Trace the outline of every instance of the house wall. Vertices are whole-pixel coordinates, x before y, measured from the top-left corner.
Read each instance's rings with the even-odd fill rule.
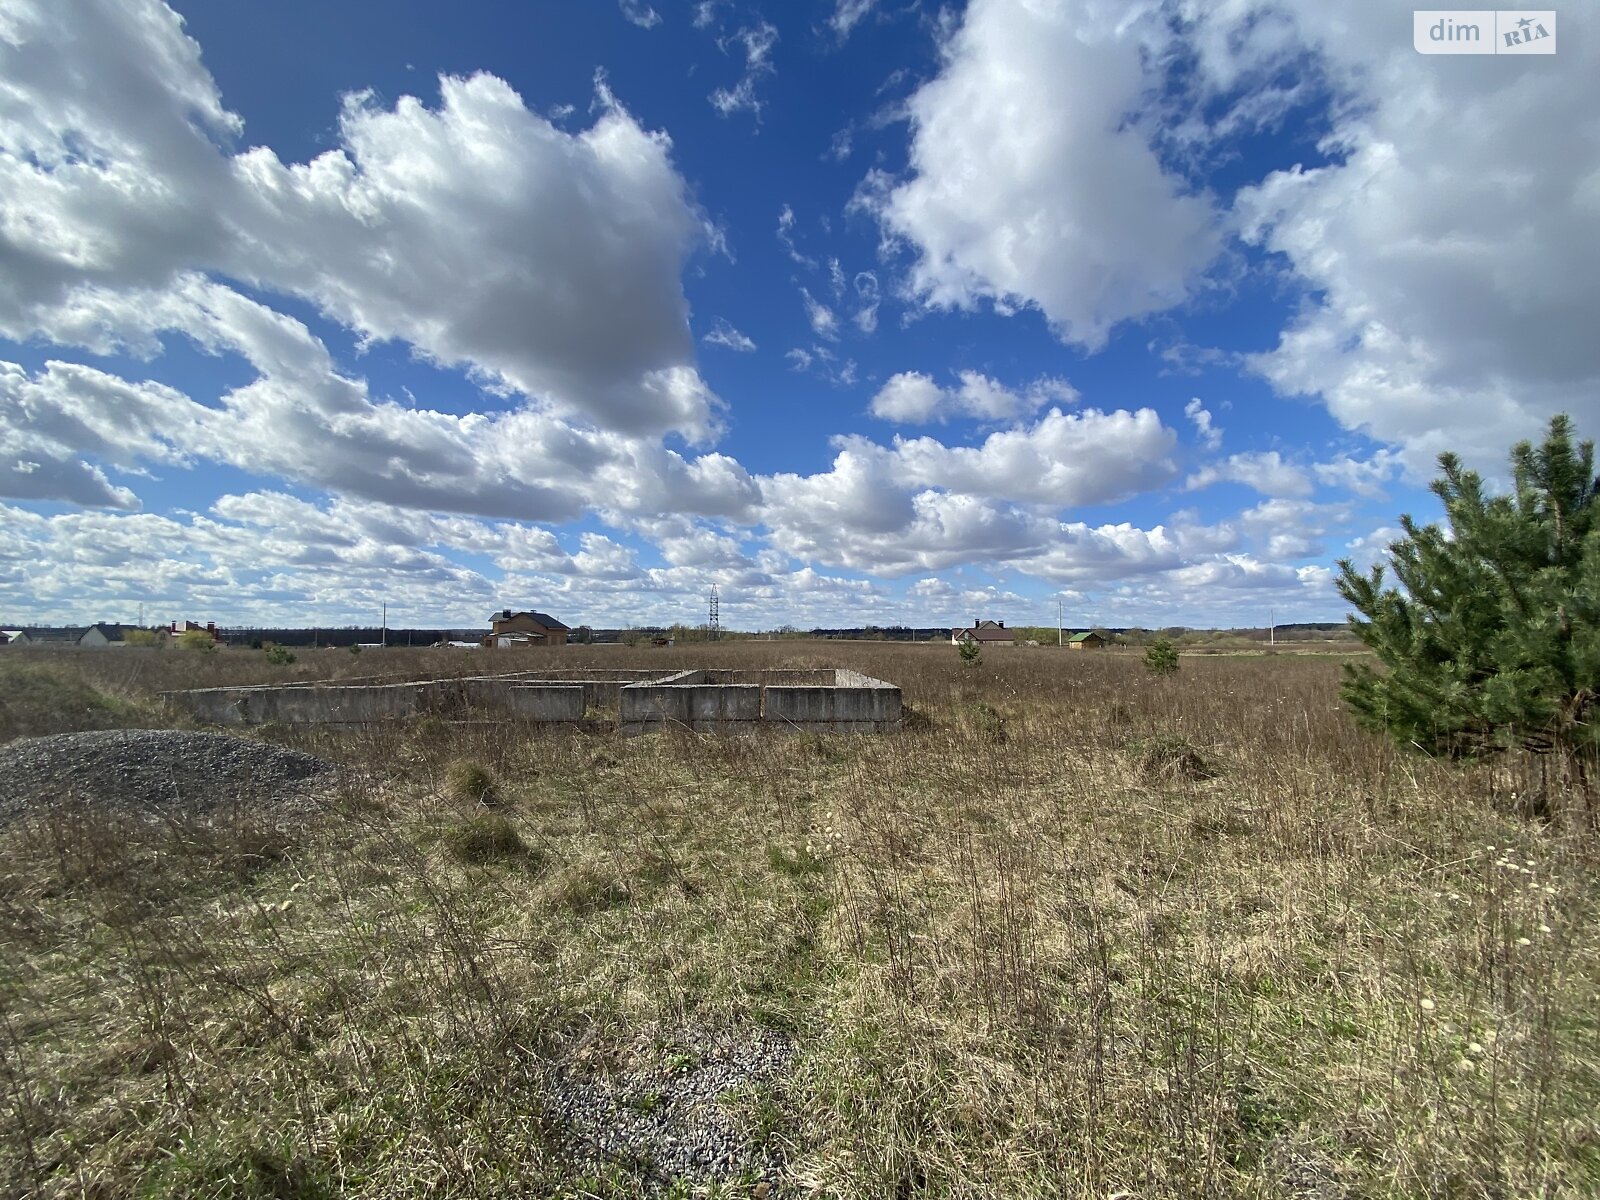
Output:
[[[566,630],[551,630],[532,617],[525,614],[518,614],[508,619],[496,618],[492,623],[492,635],[519,633],[541,636],[547,645],[566,645]]]

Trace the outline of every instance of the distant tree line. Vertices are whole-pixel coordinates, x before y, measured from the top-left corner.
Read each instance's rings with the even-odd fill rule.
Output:
[[[479,641],[488,631],[484,628],[387,628],[367,626],[285,628],[236,626],[218,630],[226,645],[258,648],[269,644],[301,648],[349,646],[385,642],[391,646],[428,646],[443,641]],[[791,639],[868,640],[899,642],[949,641],[952,626],[878,626],[798,628],[789,625],[757,632],[722,629],[714,637],[721,641]],[[1237,639],[1267,641],[1267,629],[1194,630],[1183,627],[1152,629],[1095,626],[1088,627],[1112,644],[1143,646],[1162,636],[1186,648]],[[570,641],[583,644],[645,644],[661,638],[671,638],[675,644],[694,644],[714,640],[708,626],[680,623],[667,626],[638,626],[626,628],[575,627]],[[1344,624],[1331,622],[1277,625],[1277,642],[1353,637]],[[1015,641],[1054,645],[1058,639],[1056,626],[1012,626]],[[1064,636],[1086,631],[1084,626],[1065,627]]]
[[[427,646],[449,640],[479,640],[487,633],[487,629],[393,628],[352,626],[339,628],[327,627],[291,628],[233,627],[218,630],[226,645],[259,648],[268,644],[296,647],[348,647],[353,645],[386,642],[390,646]]]

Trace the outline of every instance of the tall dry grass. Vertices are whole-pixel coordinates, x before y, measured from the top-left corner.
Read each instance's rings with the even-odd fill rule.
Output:
[[[62,820],[0,837],[1,1191],[46,1195],[637,1194],[640,1174],[583,1163],[543,1101],[563,1070],[613,1070],[702,1029],[782,1028],[799,1046],[794,1073],[768,1090],[735,1098],[753,1133],[787,1154],[791,1193],[846,1196],[1589,1195],[1600,1189],[1594,846],[1553,795],[1529,805],[1524,774],[1422,761],[1354,728],[1338,709],[1336,665],[1324,658],[1186,658],[1175,679],[1150,678],[1132,655],[993,649],[968,670],[950,646],[752,643],[660,650],[580,649],[491,656],[384,651],[384,668],[413,673],[500,665],[849,666],[900,683],[914,715],[898,737],[668,735],[628,740],[486,723],[258,731],[348,765],[345,788],[327,819],[263,850],[256,828],[141,842]],[[277,678],[255,656],[229,650],[202,664],[83,655],[43,665],[154,719],[151,693],[184,682]],[[459,784],[465,762],[492,781],[493,811]],[[319,678],[353,660],[337,650],[293,667]]]

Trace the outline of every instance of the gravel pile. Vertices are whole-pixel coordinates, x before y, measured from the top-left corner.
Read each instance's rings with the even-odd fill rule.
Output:
[[[184,819],[245,811],[274,819],[315,809],[319,789],[332,781],[333,764],[296,751],[216,733],[161,730],[107,730],[22,739],[0,746],[0,827],[41,809],[67,802],[89,804],[115,812]]]
[[[562,1072],[549,1092],[546,1112],[566,1124],[577,1155],[594,1167],[612,1162],[634,1170],[661,1190],[676,1180],[702,1186],[752,1177],[768,1184],[757,1194],[776,1198],[782,1164],[773,1153],[753,1144],[749,1131],[737,1127],[720,1101],[734,1092],[770,1082],[791,1068],[796,1054],[792,1041],[780,1034],[765,1030],[736,1034],[688,1037],[680,1049],[652,1055],[648,1065],[608,1076],[579,1069]]]

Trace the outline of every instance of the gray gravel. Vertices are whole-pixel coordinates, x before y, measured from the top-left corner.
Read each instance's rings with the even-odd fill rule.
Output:
[[[0,746],[0,826],[64,803],[83,803],[117,813],[172,819],[207,818],[244,811],[270,820],[316,809],[318,792],[333,779],[334,765],[308,754],[216,733],[163,730],[108,730],[22,739]]]
[[[677,1179],[699,1186],[742,1179],[768,1182],[770,1190],[762,1193],[778,1198],[782,1162],[773,1151],[755,1145],[751,1131],[736,1126],[722,1100],[771,1083],[789,1070],[795,1059],[795,1046],[786,1036],[766,1029],[734,1033],[686,1035],[674,1049],[648,1051],[637,1059],[645,1065],[612,1074],[587,1069],[579,1059],[560,1072],[548,1096],[546,1112],[567,1126],[577,1156],[595,1166],[610,1162],[628,1168],[660,1191]]]

